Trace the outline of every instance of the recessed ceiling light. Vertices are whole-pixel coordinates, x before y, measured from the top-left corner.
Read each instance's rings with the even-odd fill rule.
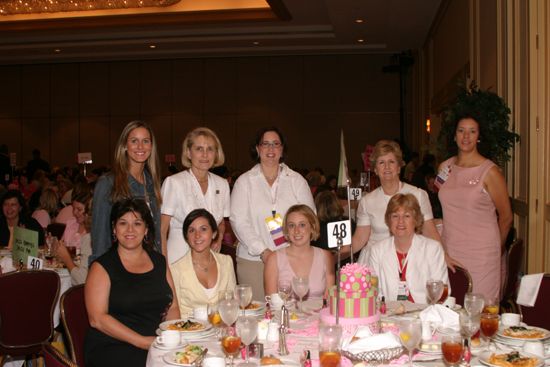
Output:
[[[365,21],[362,19],[355,19],[355,23],[359,23],[357,24],[362,23]]]
[[[364,39],[358,39],[357,42],[362,43],[364,43]]]
[[[61,49],[54,49],[55,54],[56,53],[60,53],[61,51]]]
[[[256,41],[255,42],[254,40],[253,45],[260,45],[260,42]]]
[[[156,49],[156,45],[149,45],[149,48],[152,49]]]

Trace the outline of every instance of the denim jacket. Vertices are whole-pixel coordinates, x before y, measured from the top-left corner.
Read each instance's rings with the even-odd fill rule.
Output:
[[[100,178],[97,183],[94,190],[91,236],[92,240],[92,254],[89,260],[90,263],[106,252],[111,246],[113,242],[110,218],[112,206],[111,193],[114,182],[114,177],[110,172]],[[156,251],[161,252],[160,229],[160,208],[157,202],[154,190],[153,180],[148,170],[145,170],[147,189],[147,194],[155,226],[155,240],[154,247]],[[144,198],[144,186],[136,180],[130,175],[128,175],[128,180],[130,191],[133,197]]]

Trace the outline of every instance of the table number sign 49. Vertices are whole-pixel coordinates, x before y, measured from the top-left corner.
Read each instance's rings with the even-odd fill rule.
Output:
[[[43,260],[37,257],[31,256],[29,255],[27,259],[27,269],[38,270],[44,269],[43,268]]]
[[[350,188],[350,200],[360,200],[362,196],[362,189],[360,188]]]
[[[351,245],[352,236],[351,229],[351,224],[350,220],[342,220],[344,221],[333,222],[327,223],[327,227],[328,245],[329,248],[334,248],[338,247],[338,240],[341,239],[343,246]]]

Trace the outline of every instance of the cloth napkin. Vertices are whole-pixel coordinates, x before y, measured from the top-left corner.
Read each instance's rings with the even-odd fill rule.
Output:
[[[419,314],[421,320],[423,324],[429,322],[432,326],[432,327],[441,329],[448,328],[456,330],[460,329],[459,319],[459,315],[454,311],[444,306],[439,304],[434,305],[430,306],[424,310]]]
[[[0,258],[0,265],[2,268],[2,272],[5,273],[10,272],[16,270],[12,263],[12,258],[10,257],[2,257],[4,258]]]
[[[346,343],[346,340],[344,343],[343,349],[353,354],[389,348],[400,347],[401,343],[398,338],[394,334],[387,332],[388,333],[379,334],[366,337],[353,341]]]
[[[536,301],[544,273],[540,273],[538,274],[524,275],[521,279],[516,303],[520,305],[526,306],[533,307]]]

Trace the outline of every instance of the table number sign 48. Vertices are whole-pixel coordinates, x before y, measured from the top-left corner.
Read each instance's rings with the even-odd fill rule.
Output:
[[[342,220],[344,221],[333,222],[327,223],[327,227],[328,245],[329,248],[334,248],[338,247],[338,240],[341,239],[343,246],[351,245],[352,234],[351,231],[351,224],[350,220]]]

